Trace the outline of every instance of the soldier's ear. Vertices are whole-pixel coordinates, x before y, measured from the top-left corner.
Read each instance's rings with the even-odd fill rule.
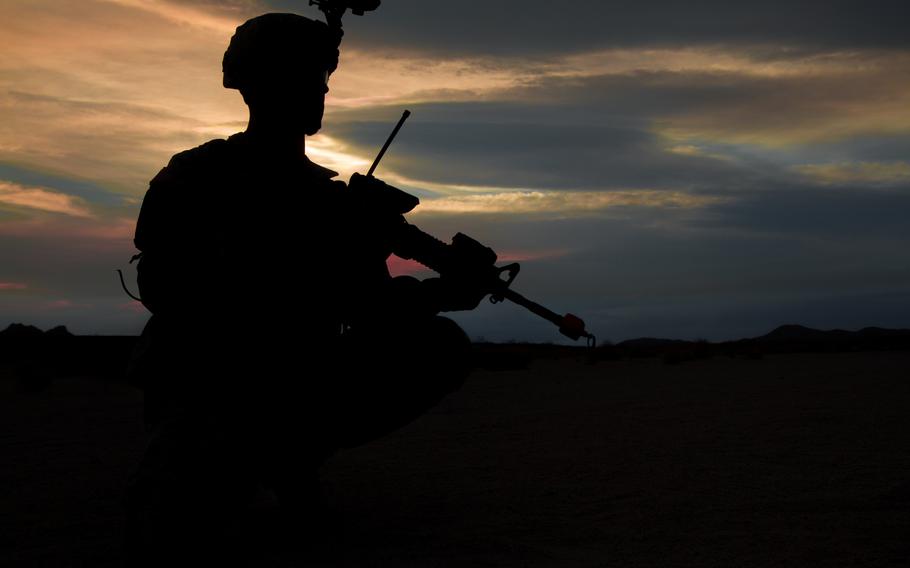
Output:
[[[240,91],[244,101],[251,111],[256,111],[264,106],[268,106],[270,99],[268,95],[268,91],[259,87],[247,87]]]

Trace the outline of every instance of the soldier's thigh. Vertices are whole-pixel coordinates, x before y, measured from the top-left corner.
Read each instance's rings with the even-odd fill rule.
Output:
[[[344,345],[340,359],[346,362],[333,393],[334,399],[330,405],[343,446],[357,445],[406,425],[424,413],[448,394],[460,388],[471,369],[471,344],[464,331],[452,320],[437,316],[420,321],[399,323],[388,327],[382,336],[362,336]]]

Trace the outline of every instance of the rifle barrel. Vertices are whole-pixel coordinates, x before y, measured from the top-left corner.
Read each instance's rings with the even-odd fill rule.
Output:
[[[502,294],[503,297],[527,309],[533,313],[545,319],[560,327],[564,321],[562,316],[535,302],[528,299],[519,293],[511,289],[506,289]]]

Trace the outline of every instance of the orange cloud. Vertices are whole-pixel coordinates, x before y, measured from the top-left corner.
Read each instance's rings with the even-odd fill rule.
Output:
[[[4,204],[80,217],[93,217],[92,213],[80,198],[48,190],[43,188],[23,186],[12,182],[0,181],[0,204]]]
[[[215,137],[225,136],[241,129],[247,115],[240,95],[221,86],[220,61],[232,31],[246,16],[221,10],[186,7],[175,2],[141,1],[62,3],[49,0],[14,0],[0,3],[0,50],[5,54],[0,69],[0,160],[90,180],[128,195],[138,195],[172,154]]]
[[[553,76],[581,77],[601,75],[624,75],[642,72],[705,73],[759,77],[799,77],[846,74],[868,70],[875,56],[857,52],[811,53],[803,57],[775,59],[758,59],[751,56],[748,48],[737,50],[726,47],[720,48],[700,47],[665,49],[608,49],[568,56],[552,65],[550,72]]]
[[[94,219],[74,217],[55,217],[45,214],[38,214],[34,218],[0,222],[0,236],[5,236],[21,238],[32,238],[36,237],[59,240],[63,242],[72,242],[81,240],[106,241],[115,246],[124,246],[130,249],[135,227],[135,219],[120,218],[108,219]]]
[[[366,173],[373,159],[356,154],[354,149],[340,140],[323,134],[317,134],[306,141],[306,153],[308,157],[323,166],[338,172],[341,179],[346,180],[355,172]]]
[[[143,11],[177,24],[188,25],[231,35],[239,23],[235,17],[226,17],[182,4],[160,0],[101,0],[114,4]]]
[[[809,164],[793,167],[796,171],[809,177],[818,182],[826,185],[850,183],[857,183],[877,185],[884,185],[910,182],[910,163],[903,161],[893,162],[848,162],[825,164]]]

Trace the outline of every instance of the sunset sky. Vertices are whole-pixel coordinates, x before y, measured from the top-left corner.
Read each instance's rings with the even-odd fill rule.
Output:
[[[307,142],[310,159],[340,172],[343,179],[367,167],[404,108],[413,112],[376,176],[422,197],[409,221],[446,240],[459,230],[494,248],[503,260],[523,262],[515,289],[558,312],[576,312],[602,340],[655,336],[715,340],[758,335],[786,322],[823,328],[910,327],[910,2],[896,1],[566,1],[385,0],[379,10],[363,17],[347,15],[340,67],[331,79],[324,130]],[[62,323],[78,334],[139,333],[149,314],[121,291],[114,269],[123,268],[134,287],[132,231],[148,182],[175,152],[245,129],[247,113],[239,93],[221,87],[221,58],[236,25],[265,11],[290,11],[320,17],[306,2],[147,0],[3,0],[0,4],[0,328],[18,321],[46,328]],[[479,310],[454,316],[475,339],[560,341],[553,326],[513,305],[484,303]]]

